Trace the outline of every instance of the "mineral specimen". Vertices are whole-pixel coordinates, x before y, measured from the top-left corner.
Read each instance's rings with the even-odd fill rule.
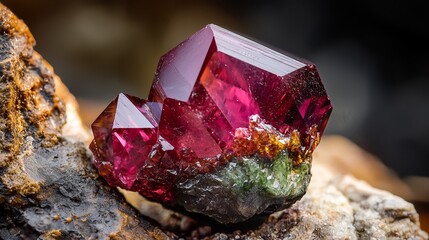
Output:
[[[94,139],[90,147],[94,154],[96,167],[110,185],[138,192],[150,199],[169,205],[179,205],[187,210],[205,214],[223,223],[244,221],[257,214],[287,207],[305,194],[311,175],[311,155],[318,143],[328,120],[332,108],[314,64],[284,55],[215,25],[208,25],[162,57],[147,101],[121,93],[92,124]]]
[[[273,215],[262,224],[251,229],[243,224],[221,229],[204,225],[192,231],[180,232],[178,236],[171,232],[154,227],[122,201],[114,189],[106,187],[94,171],[84,145],[88,135],[78,116],[76,102],[48,63],[33,49],[34,39],[25,24],[0,3],[0,40],[1,44],[0,57],[1,92],[0,101],[0,130],[0,151],[0,239],[189,239],[374,239],[428,239],[428,235],[420,228],[419,217],[413,206],[398,197],[371,187],[349,176],[339,177],[338,169],[331,166],[334,161],[341,168],[361,166],[368,170],[368,154],[362,153],[358,147],[325,138],[312,168],[313,182],[303,199],[284,211]],[[157,212],[158,205],[140,201],[140,210],[167,225],[175,222],[178,216]],[[376,179],[383,185],[387,168],[379,163],[369,171],[370,179]],[[389,184],[397,189],[402,182],[388,180]],[[339,157],[334,154],[347,151]],[[197,224],[208,224],[199,220]],[[424,213],[420,217],[424,223]]]

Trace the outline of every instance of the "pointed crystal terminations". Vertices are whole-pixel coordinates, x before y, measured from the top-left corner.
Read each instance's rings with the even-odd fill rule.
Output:
[[[137,191],[147,198],[171,205],[178,204],[188,210],[205,214],[223,223],[243,221],[257,214],[287,207],[305,194],[310,178],[311,156],[326,126],[332,107],[315,66],[311,63],[282,54],[215,25],[208,25],[163,56],[159,62],[148,100],[143,100],[123,94],[119,95],[92,124],[94,139],[90,147],[94,154],[96,167],[110,185]]]
[[[117,185],[124,188],[130,188],[136,180],[139,170],[143,166],[153,147],[157,143],[158,135],[158,125],[146,104],[146,101],[120,93],[119,95],[103,112],[95,121],[92,125],[92,130],[94,134],[94,140],[90,148],[95,154],[95,165],[99,168],[101,176],[106,176],[106,180],[113,185]]]

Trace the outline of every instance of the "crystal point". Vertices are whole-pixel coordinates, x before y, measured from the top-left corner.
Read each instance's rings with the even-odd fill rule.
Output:
[[[153,146],[157,142],[158,134],[157,123],[146,105],[146,101],[130,96],[123,94],[119,94],[118,96],[92,124],[92,128],[94,135],[95,145],[90,148],[98,153],[95,156],[96,165],[102,162],[108,162],[112,168],[113,177],[120,186],[128,189],[131,188],[137,176],[138,171],[143,165],[151,151]]]
[[[332,107],[316,68],[313,64],[270,49],[260,44],[215,25],[211,23],[161,57],[147,101],[121,93],[92,124],[94,139],[90,146],[94,154],[94,162],[100,173],[111,185],[137,191],[147,198],[171,205],[178,204],[188,210],[206,214],[223,223],[243,221],[268,209],[280,209],[289,206],[304,194],[310,181],[311,155],[325,129]]]

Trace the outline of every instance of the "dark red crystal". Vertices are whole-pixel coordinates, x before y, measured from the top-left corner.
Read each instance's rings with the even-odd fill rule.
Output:
[[[303,150],[311,147],[309,141],[311,129],[317,129],[318,137],[323,133],[332,108],[315,66],[313,64],[284,55],[215,25],[208,25],[162,57],[158,66],[148,101],[122,95],[113,101],[93,124],[94,141],[90,148],[94,152],[96,165],[101,173],[111,185],[138,191],[144,196],[164,202],[174,200],[174,187],[176,182],[195,175],[212,171],[224,162],[233,157],[236,150],[233,146],[236,129],[249,127],[249,117],[253,115],[259,116],[286,136],[298,131]]]

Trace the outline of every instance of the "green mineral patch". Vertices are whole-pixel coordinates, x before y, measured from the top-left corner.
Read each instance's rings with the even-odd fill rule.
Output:
[[[272,160],[266,159],[255,156],[247,158],[242,158],[234,162],[231,162],[228,166],[221,170],[216,174],[222,181],[225,186],[230,188],[236,195],[245,195],[250,192],[256,192],[267,197],[282,198],[288,198],[292,199],[301,195],[305,192],[309,183],[311,175],[310,173],[311,165],[306,161],[297,166],[293,166],[292,161],[287,151],[282,151]]]

